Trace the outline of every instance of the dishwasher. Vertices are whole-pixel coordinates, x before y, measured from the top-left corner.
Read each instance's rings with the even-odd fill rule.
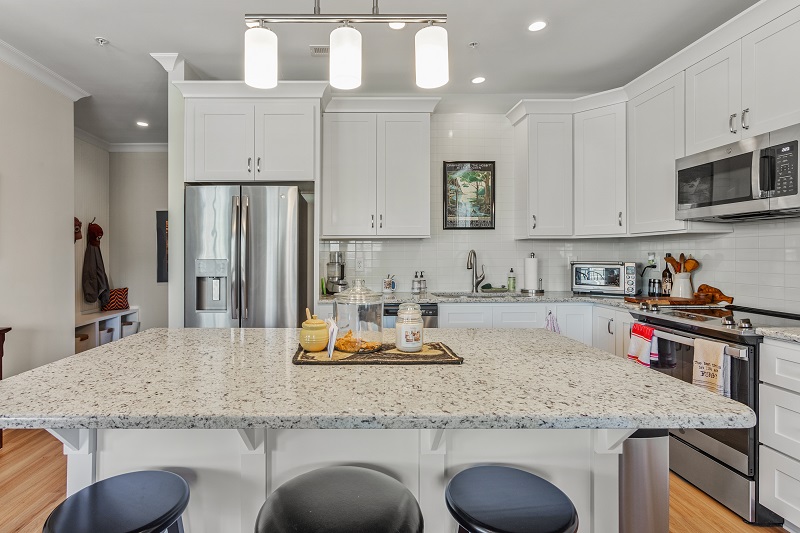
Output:
[[[438,304],[434,303],[420,303],[420,307],[422,315],[424,328],[438,328]],[[400,303],[384,303],[383,309],[383,328],[394,328],[396,324],[397,315]]]

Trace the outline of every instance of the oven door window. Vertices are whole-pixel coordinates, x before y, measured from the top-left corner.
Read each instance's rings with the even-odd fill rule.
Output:
[[[621,267],[582,267],[576,266],[574,269],[574,286],[599,287],[611,287],[616,288],[621,287]]]
[[[753,153],[747,153],[725,159],[704,164],[678,171],[678,209],[684,209],[713,206],[753,200],[752,177]]]

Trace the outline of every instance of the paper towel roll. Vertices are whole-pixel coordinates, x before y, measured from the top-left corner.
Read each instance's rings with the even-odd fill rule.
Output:
[[[539,270],[538,266],[539,258],[524,258],[524,288],[530,290],[534,290],[538,289]]]

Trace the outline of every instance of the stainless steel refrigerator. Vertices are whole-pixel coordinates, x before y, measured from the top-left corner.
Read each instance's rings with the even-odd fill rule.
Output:
[[[248,327],[259,328],[298,327],[309,304],[311,268],[311,215],[313,211],[297,186],[239,185],[186,185],[185,193],[185,327]]]

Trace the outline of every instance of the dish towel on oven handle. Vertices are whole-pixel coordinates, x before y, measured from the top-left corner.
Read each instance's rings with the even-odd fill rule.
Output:
[[[548,311],[548,314],[546,318],[545,325],[545,329],[559,334],[561,333],[559,325],[557,319],[556,315],[553,314],[552,311]]]
[[[694,351],[692,383],[720,395],[730,398],[730,356],[725,354],[726,344],[698,338],[694,340]]]
[[[631,334],[631,339],[627,356],[631,360],[648,367],[658,362],[658,342],[657,338],[654,334],[654,328],[642,324],[636,323],[632,325]]]

